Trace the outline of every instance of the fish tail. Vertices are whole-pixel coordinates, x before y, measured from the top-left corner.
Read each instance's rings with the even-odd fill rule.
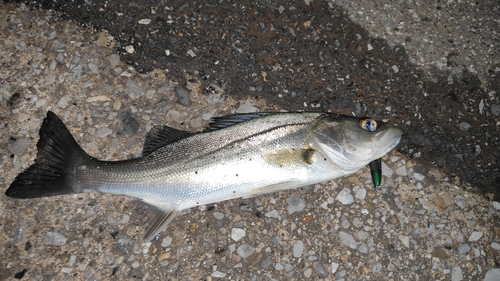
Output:
[[[82,159],[89,159],[91,158],[77,143],[69,131],[59,117],[50,110],[44,119],[39,132],[39,140],[37,144],[38,153],[34,164],[17,176],[5,193],[8,197],[24,199],[78,193],[73,187],[74,169],[77,162]]]

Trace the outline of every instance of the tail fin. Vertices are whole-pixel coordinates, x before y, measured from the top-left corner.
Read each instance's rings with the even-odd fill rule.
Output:
[[[73,175],[73,171],[77,160],[83,157],[89,157],[85,151],[80,147],[66,127],[56,114],[49,111],[41,126],[39,133],[40,137],[37,145],[38,153],[34,164],[17,176],[5,193],[9,197],[23,199],[77,193],[72,189]]]

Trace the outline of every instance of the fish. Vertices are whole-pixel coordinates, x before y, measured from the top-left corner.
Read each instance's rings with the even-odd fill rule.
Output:
[[[380,158],[398,145],[404,131],[396,126],[365,117],[361,118],[323,112],[263,113],[237,114],[213,118],[206,129],[200,132],[189,132],[162,125],[154,126],[147,135],[141,155],[137,158],[115,161],[103,161],[89,155],[81,148],[63,122],[55,113],[48,111],[40,127],[36,158],[33,164],[15,178],[5,193],[9,198],[24,199],[89,192],[99,192],[133,197],[146,210],[145,221],[145,241],[156,239],[181,210],[237,198],[247,198],[324,182],[353,173],[374,160]]]

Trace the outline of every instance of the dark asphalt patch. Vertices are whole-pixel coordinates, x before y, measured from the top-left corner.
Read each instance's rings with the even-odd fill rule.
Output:
[[[140,72],[146,72],[155,68],[168,69],[169,78],[183,85],[188,77],[196,77],[203,82],[206,93],[216,86],[225,89],[225,94],[239,100],[250,95],[287,110],[328,110],[349,114],[366,115],[386,119],[404,128],[406,133],[399,148],[410,156],[428,160],[458,176],[470,184],[472,189],[496,200],[500,200],[499,141],[496,111],[485,103],[489,98],[479,80],[468,72],[450,81],[446,74],[428,79],[410,63],[403,46],[390,47],[384,40],[371,38],[366,31],[349,20],[344,10],[332,4],[312,0],[308,6],[304,1],[291,2],[241,1],[236,2],[220,1],[214,3],[173,0],[166,5],[161,1],[47,1],[28,2],[52,9],[77,22],[100,30],[105,29],[118,40],[117,51],[123,60]],[[488,88],[500,89],[500,73],[491,69]],[[139,24],[142,19],[150,20],[149,24]],[[129,53],[130,46],[134,47],[134,53]]]

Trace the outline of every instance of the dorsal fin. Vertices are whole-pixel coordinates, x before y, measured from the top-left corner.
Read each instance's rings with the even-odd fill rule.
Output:
[[[165,125],[156,125],[149,131],[147,135],[145,140],[143,149],[142,156],[145,156],[150,154],[157,149],[166,145],[180,140],[193,135],[193,133],[172,128]]]
[[[208,128],[205,129],[204,132],[211,131],[213,131],[225,128],[238,124],[257,118],[269,115],[270,113],[246,113],[244,114],[236,114],[224,116],[216,117],[212,118]]]

